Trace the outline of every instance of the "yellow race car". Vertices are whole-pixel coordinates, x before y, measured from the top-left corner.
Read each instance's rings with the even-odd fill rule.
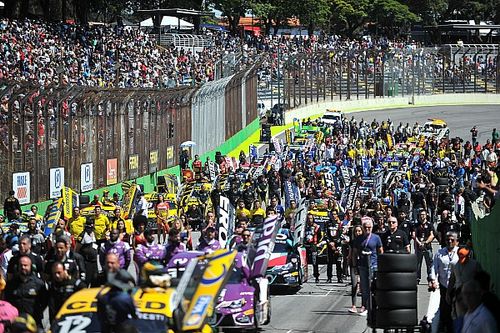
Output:
[[[139,333],[157,333],[161,332],[176,333],[184,332],[199,333],[213,333],[212,329],[207,323],[208,319],[213,315],[215,303],[222,289],[228,280],[233,268],[236,251],[218,250],[212,253],[193,259],[193,263],[189,265],[184,272],[182,278],[175,283],[175,287],[170,287],[170,281],[174,282],[168,275],[163,273],[159,275],[153,274],[148,277],[149,281],[159,281],[152,287],[145,287],[135,288],[131,294],[136,306],[137,319],[128,319],[128,323],[135,327]],[[76,332],[97,333],[102,331],[97,310],[97,298],[109,291],[109,287],[101,287],[80,290],[69,297],[58,312],[49,332],[54,333],[65,333]]]

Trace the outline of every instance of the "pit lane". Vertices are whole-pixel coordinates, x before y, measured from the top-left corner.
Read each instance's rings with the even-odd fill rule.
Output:
[[[347,312],[351,305],[350,286],[346,284],[326,284],[326,266],[322,265],[320,269],[321,275],[319,284],[315,284],[313,278],[304,284],[301,290],[294,294],[280,293],[271,297],[272,313],[271,324],[264,326],[263,332],[269,332],[304,333],[308,332],[323,333],[333,333],[364,332],[366,328],[366,318]],[[460,136],[466,141],[471,139],[470,129],[475,125],[478,129],[478,139],[481,144],[491,137],[491,130],[499,123],[500,105],[467,105],[465,106],[440,106],[367,111],[345,114],[349,120],[353,115],[358,121],[362,118],[369,123],[375,118],[380,121],[390,118],[396,128],[400,123],[413,125],[416,121],[421,125],[429,118],[440,118],[447,122],[451,131],[450,137]],[[425,284],[420,284],[418,290],[418,314],[419,321],[427,311],[429,293]],[[356,303],[359,307],[361,300],[359,296]],[[308,270],[312,273],[312,265]],[[424,269],[422,275],[426,275]]]

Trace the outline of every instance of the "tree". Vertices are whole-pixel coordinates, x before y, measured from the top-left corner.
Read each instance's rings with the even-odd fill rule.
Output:
[[[344,34],[352,38],[357,30],[366,23],[371,7],[371,2],[368,0],[332,0],[331,9],[330,25],[334,33]]]
[[[230,31],[236,34],[238,33],[238,26],[240,17],[244,16],[247,10],[251,8],[251,2],[246,0],[218,0],[214,2],[214,7],[222,12],[224,16],[226,16],[228,20],[229,26]]]
[[[301,24],[308,27],[308,34],[311,35],[314,33],[315,28],[325,26],[330,16],[331,5],[330,0],[290,0],[289,3],[291,7],[295,9],[295,14],[300,20]]]
[[[402,33],[404,33],[410,28],[413,23],[417,22],[421,19],[409,10],[408,6],[396,0],[375,0],[369,17],[376,22],[378,29],[382,29],[388,37],[393,37]]]
[[[289,18],[294,16],[295,14],[292,7],[290,6],[289,1],[283,0],[256,0],[252,3],[251,8],[254,15],[260,19],[263,23],[265,27],[265,31],[266,35],[268,35],[273,24],[274,23],[276,27],[278,27]]]

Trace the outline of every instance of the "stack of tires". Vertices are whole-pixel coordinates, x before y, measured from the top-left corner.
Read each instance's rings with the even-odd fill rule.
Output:
[[[417,325],[417,277],[416,273],[417,259],[415,254],[404,254],[386,253],[378,256],[378,270],[376,274],[376,284],[375,282],[373,305],[374,315],[372,327],[381,328],[400,328],[411,327]]]

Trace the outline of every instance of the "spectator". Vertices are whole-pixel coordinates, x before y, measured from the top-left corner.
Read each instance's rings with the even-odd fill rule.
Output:
[[[480,285],[476,280],[471,280],[463,285],[462,293],[464,302],[467,308],[467,311],[464,318],[462,333],[494,333],[498,332],[498,327],[496,321],[491,312],[487,309],[482,300],[482,293]]]
[[[447,299],[447,294],[452,268],[458,261],[458,234],[455,232],[448,232],[446,235],[446,239],[447,247],[439,249],[434,258],[432,267],[429,278],[429,287],[431,290],[435,290],[439,288],[440,294],[440,314],[439,327],[448,332],[453,332],[453,326],[451,314],[451,306]]]

